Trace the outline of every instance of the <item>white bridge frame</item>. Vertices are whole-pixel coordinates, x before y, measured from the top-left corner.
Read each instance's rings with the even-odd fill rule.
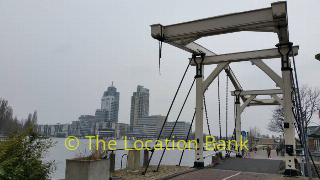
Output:
[[[240,93],[249,93],[240,97],[245,105],[254,104],[264,104],[268,100],[263,100],[255,99],[256,95],[247,92],[243,90],[231,70],[229,64],[235,62],[250,61],[268,75],[276,84],[281,89],[283,96],[282,104],[284,108],[285,125],[284,133],[285,145],[286,149],[285,158],[286,169],[285,174],[289,175],[297,172],[294,162],[295,154],[295,135],[294,120],[292,110],[293,105],[291,99],[292,84],[291,79],[291,68],[289,54],[298,55],[298,46],[293,47],[289,40],[288,22],[287,13],[287,6],[286,2],[276,2],[271,4],[271,7],[249,11],[218,16],[165,26],[158,24],[151,25],[151,33],[152,37],[166,43],[170,44],[193,54],[197,58],[190,59],[192,65],[196,66],[196,108],[195,131],[195,137],[199,146],[195,151],[195,157],[194,166],[199,168],[204,167],[203,148],[203,97],[206,90],[222,70],[225,70],[234,86],[237,91],[243,91]],[[268,32],[277,33],[279,41],[277,48],[218,55],[193,41],[203,37],[237,32],[241,31]],[[282,76],[277,75],[273,70],[264,63],[261,59],[270,59],[281,58],[281,66]],[[203,71],[204,65],[209,65],[211,64],[217,64],[217,66],[209,76],[204,80]],[[272,94],[278,102],[277,94]],[[239,103],[238,110],[242,109]],[[242,128],[238,124],[237,129]],[[240,115],[237,120],[240,121]]]
[[[248,90],[244,91],[236,90],[231,92],[231,96],[235,96],[235,105],[234,103],[235,109],[235,116],[234,114],[235,120],[235,137],[237,142],[241,141],[240,140],[241,132],[241,115],[246,107],[251,106],[280,105],[284,104],[282,98],[277,95],[281,95],[284,92],[280,89],[269,89],[267,90]],[[260,95],[270,95],[272,99],[257,99],[256,97]],[[245,97],[246,100],[244,100],[241,106],[240,97]],[[240,154],[240,151],[238,151],[238,154]]]

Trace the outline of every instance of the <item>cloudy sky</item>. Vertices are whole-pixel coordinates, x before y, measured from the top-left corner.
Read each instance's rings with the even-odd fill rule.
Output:
[[[183,0],[178,1],[166,0],[159,1],[143,0],[130,1],[116,0],[0,0],[0,97],[8,100],[18,118],[25,118],[30,111],[38,110],[39,123],[66,123],[75,120],[82,114],[93,114],[100,105],[100,97],[113,80],[120,94],[120,108],[119,121],[129,123],[130,98],[138,83],[150,89],[150,114],[161,114],[165,115],[185,67],[190,54],[169,45],[163,45],[162,74],[158,73],[158,42],[150,37],[150,24],[160,23],[164,25],[224,14],[260,8],[269,7],[272,1],[254,0],[224,0],[191,1]],[[301,47],[297,61],[300,83],[320,88],[319,72],[320,62],[314,59],[314,54],[319,53],[320,27],[319,8],[320,2],[316,0],[302,1],[295,0],[288,3],[290,34],[290,40]],[[197,41],[218,54],[223,53],[269,48],[273,48],[278,41],[276,34],[266,33],[241,32],[213,37],[204,38]],[[262,89],[275,88],[275,84],[258,69],[248,62],[231,64],[244,89]],[[266,126],[271,117],[271,110],[275,107],[251,107],[246,109],[242,116],[244,129],[256,126],[264,133],[268,133]],[[213,82],[206,94],[211,127],[214,134],[218,134],[217,82]],[[192,81],[195,72],[192,68],[188,74],[170,119],[175,120],[177,112]],[[195,97],[193,92],[180,120],[190,121],[193,112]],[[222,126],[225,127],[225,74],[221,74],[222,118]],[[233,128],[233,98],[229,96],[229,129]],[[276,72],[280,73],[280,59],[266,61]],[[215,66],[211,66],[205,69],[206,76]]]

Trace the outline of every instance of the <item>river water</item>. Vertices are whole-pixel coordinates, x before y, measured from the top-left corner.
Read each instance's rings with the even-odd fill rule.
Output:
[[[65,173],[66,159],[70,159],[90,154],[89,147],[88,149],[89,139],[80,139],[80,145],[78,149],[74,151],[68,150],[64,145],[65,138],[52,138],[56,143],[54,147],[51,148],[45,158],[45,160],[55,160],[56,169],[50,177],[55,180],[58,179],[62,179],[65,177]],[[167,150],[165,154],[161,164],[166,165],[177,165],[179,161],[182,151],[178,150]],[[183,159],[181,165],[184,166],[193,166],[194,158],[194,150],[186,150],[184,154]],[[127,151],[123,150],[118,150],[120,151],[116,151],[116,163],[115,165],[116,169],[120,169],[121,163],[121,158],[123,154],[127,154]],[[151,162],[151,165],[156,165],[160,158],[162,151],[155,151],[154,155]],[[124,140],[117,140],[117,149],[124,149]],[[205,165],[209,164],[211,160],[209,157],[205,161]],[[125,168],[126,162],[126,157],[123,160],[123,165]],[[141,154],[141,163],[143,157]]]

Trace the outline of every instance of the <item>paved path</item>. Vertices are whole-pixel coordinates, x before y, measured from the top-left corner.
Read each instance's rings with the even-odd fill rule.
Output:
[[[229,159],[225,160],[221,163],[212,168],[215,168],[213,169],[231,170],[247,172],[265,173],[274,174],[279,174],[282,169],[283,171],[284,165],[282,160],[257,159],[248,159],[242,158],[244,159],[238,158],[234,158],[236,159]]]
[[[259,152],[249,154],[251,158],[232,158],[224,160],[219,164],[214,167],[201,169],[199,170],[187,167],[167,166],[161,166],[159,172],[151,172],[155,167],[151,166],[150,169],[146,175],[142,175],[141,172],[145,169],[141,167],[140,171],[134,172],[129,172],[125,170],[116,171],[113,176],[119,176],[126,180],[139,180],[143,179],[148,180],[150,179],[155,180],[164,180],[168,179],[179,180],[242,180],[288,180],[295,179],[293,180],[308,179],[303,177],[283,177],[279,172],[284,165],[281,156],[276,156],[276,152],[272,151],[271,155],[271,159],[268,159],[265,151],[257,151]]]
[[[278,157],[275,150],[272,150],[271,153],[271,158],[269,158],[268,159],[266,150],[260,150],[256,152],[250,152],[247,157],[247,158],[260,159],[265,159],[280,160],[284,160],[284,156],[280,156],[280,152]]]
[[[300,177],[283,177],[282,175],[276,174],[257,173],[251,172],[245,172],[229,170],[209,169],[204,169],[200,170],[181,175],[170,179],[175,180],[225,180],[292,180],[305,180],[308,178]]]
[[[283,156],[277,156],[275,150],[272,150],[271,154],[271,158],[268,158],[266,151],[260,150],[255,153],[253,152],[249,154],[247,158],[233,158],[227,159],[223,161],[219,164],[212,168],[207,168],[184,174],[175,177],[170,179],[177,180],[209,180],[213,179],[218,180],[234,180],[238,179],[242,180],[275,180],[279,180],[296,179],[294,180],[303,179],[308,179],[303,177],[284,177],[280,173],[284,167]]]

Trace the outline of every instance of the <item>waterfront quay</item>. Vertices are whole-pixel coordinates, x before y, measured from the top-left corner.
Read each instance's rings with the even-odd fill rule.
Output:
[[[171,179],[169,178],[179,175],[177,174],[182,174],[190,172],[197,170],[196,169],[189,167],[184,166],[166,165],[161,165],[161,166],[157,172],[155,172],[156,168],[156,166],[150,166],[150,167],[148,171],[144,176],[142,173],[144,171],[144,167],[140,167],[140,168],[134,171],[131,171],[127,169],[116,170],[113,174],[113,177],[117,177],[122,179],[125,180],[138,180],[161,179]]]
[[[306,179],[308,178],[299,176],[295,177],[287,177],[283,175],[283,167],[284,161],[273,152],[273,159],[269,159],[263,156],[264,151],[258,151],[257,153],[253,153],[247,158],[225,158],[219,159],[216,157],[212,157],[212,163],[206,167],[201,169],[192,168],[192,167],[168,165],[160,165],[159,171],[155,172],[156,166],[152,166],[145,175],[141,175],[145,168],[142,167],[135,171],[131,171],[127,169],[117,170],[111,175],[115,178],[126,180],[148,180],[146,179],[163,180],[169,179],[176,180],[209,180],[213,179],[218,180],[230,180],[234,179],[247,180],[254,180],[258,179],[267,180],[302,180]]]

